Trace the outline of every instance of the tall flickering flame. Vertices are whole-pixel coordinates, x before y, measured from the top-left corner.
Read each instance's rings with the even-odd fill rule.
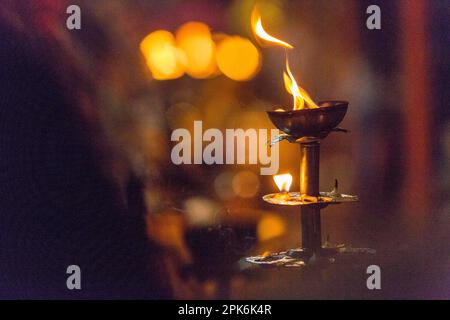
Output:
[[[292,183],[292,175],[288,173],[286,174],[281,174],[273,176],[273,178],[277,186],[281,192],[289,192],[290,187]]]
[[[318,108],[307,92],[301,87],[297,83],[290,69],[287,53],[286,50],[286,71],[283,72],[283,77],[285,88],[293,97],[293,109],[298,110],[308,108]],[[253,31],[257,37],[273,45],[281,46],[286,49],[293,49],[294,47],[290,44],[274,37],[267,33],[263,27],[262,24],[261,16],[255,5],[251,17],[251,22]]]
[[[283,47],[289,49],[293,49],[292,45],[276,38],[267,33],[263,27],[262,24],[261,16],[256,6],[253,9],[251,17],[251,22],[254,33],[259,37],[264,40],[274,45],[282,46]]]

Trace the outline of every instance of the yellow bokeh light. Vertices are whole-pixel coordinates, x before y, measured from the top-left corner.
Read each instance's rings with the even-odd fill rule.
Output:
[[[272,214],[265,214],[259,222],[257,226],[257,233],[259,241],[265,241],[273,239],[282,235],[285,233],[286,227],[284,222],[279,216]]]
[[[208,26],[201,22],[188,22],[179,27],[174,36],[171,32],[164,30],[157,30],[146,36],[140,43],[140,49],[154,78],[158,80],[166,80],[179,78],[185,73],[194,78],[205,79],[224,73],[228,77],[236,81],[250,80],[259,71],[261,63],[261,54],[249,39],[237,36],[229,36],[223,33],[217,33],[212,35]]]
[[[146,36],[140,43],[140,49],[146,60],[147,65],[155,79],[160,80],[176,79],[184,74],[184,62],[186,59],[183,52],[176,47],[174,36],[169,31],[163,30],[157,30]]]
[[[220,42],[217,49],[216,60],[217,58],[217,64],[221,72],[228,77],[237,81],[243,81],[251,79],[259,70],[261,61],[259,51],[250,40],[237,36],[233,36],[225,39]]]
[[[199,22],[188,22],[179,27],[176,33],[176,46],[184,52],[186,59],[186,73],[195,78],[206,78],[214,75],[217,69],[215,59],[215,44],[212,38],[209,28],[206,24]]]

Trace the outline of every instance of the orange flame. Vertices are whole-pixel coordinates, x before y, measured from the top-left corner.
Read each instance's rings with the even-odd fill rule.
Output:
[[[293,109],[298,110],[306,108],[319,108],[314,102],[306,91],[301,87],[297,83],[290,69],[289,64],[287,57],[286,58],[286,70],[283,74],[284,83],[286,91],[293,96]]]
[[[272,44],[281,46],[288,49],[293,49],[293,46],[286,42],[280,40],[268,34],[264,29],[262,25],[261,15],[260,14],[255,5],[252,12],[251,19],[252,28],[255,34],[260,38]]]
[[[282,174],[273,176],[273,178],[277,186],[281,192],[288,192],[291,186],[292,182],[292,175],[288,173],[286,174]]]
[[[283,77],[285,88],[293,97],[293,109],[298,110],[306,108],[318,108],[307,92],[301,87],[297,83],[290,69],[287,54],[286,52],[286,70],[287,71],[283,72]],[[293,46],[288,43],[278,39],[272,36],[265,31],[262,25],[261,16],[256,6],[255,6],[252,12],[251,20],[252,28],[256,36],[264,40],[273,45],[284,47],[286,49],[293,49]]]

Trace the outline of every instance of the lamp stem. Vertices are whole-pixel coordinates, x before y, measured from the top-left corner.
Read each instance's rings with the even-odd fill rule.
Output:
[[[313,141],[300,144],[301,153],[300,172],[300,193],[312,196],[319,196],[319,172],[320,150],[320,141]],[[309,256],[320,251],[322,246],[321,231],[321,226],[320,207],[316,205],[307,205],[301,207],[302,246],[304,250]]]

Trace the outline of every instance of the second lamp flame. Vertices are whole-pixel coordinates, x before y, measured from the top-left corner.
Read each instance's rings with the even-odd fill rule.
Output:
[[[295,79],[290,70],[289,63],[286,55],[286,70],[283,74],[283,77],[285,88],[293,97],[293,110],[299,110],[307,108],[319,108],[314,102],[306,91],[301,87],[297,83]]]
[[[283,74],[283,78],[285,87],[288,93],[290,93],[293,97],[293,110],[299,110],[307,108],[319,108],[314,102],[306,91],[298,85],[290,69],[288,59],[286,53],[286,70]],[[293,46],[288,43],[274,37],[267,33],[264,29],[262,25],[261,15],[255,6],[252,13],[251,19],[252,27],[253,31],[258,38],[263,40],[273,45],[284,47],[286,49],[293,49]]]
[[[273,178],[277,186],[281,192],[289,192],[292,182],[292,175],[288,173],[286,174],[275,175]]]

